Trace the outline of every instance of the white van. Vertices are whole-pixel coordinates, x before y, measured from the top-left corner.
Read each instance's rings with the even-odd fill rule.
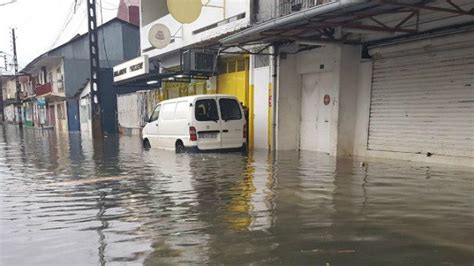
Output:
[[[143,144],[145,148],[152,148],[173,149],[177,152],[182,152],[186,150],[195,151],[220,150],[244,150],[246,146],[246,141],[247,127],[243,109],[237,98],[230,95],[213,94],[209,95],[199,95],[172,99],[164,101],[157,105],[143,129]]]

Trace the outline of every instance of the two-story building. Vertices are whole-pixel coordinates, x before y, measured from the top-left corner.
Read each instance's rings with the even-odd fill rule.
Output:
[[[119,83],[132,83],[153,86],[160,89],[160,98],[171,98],[190,94],[215,92],[235,94],[249,109],[249,134],[251,147],[278,150],[306,150],[322,152],[335,156],[359,156],[471,165],[474,157],[474,124],[472,48],[474,41],[474,4],[471,0],[387,1],[359,0],[271,0],[237,1],[215,0],[205,1],[145,1],[141,3],[140,41],[142,55],[148,56],[149,72],[144,74],[139,72],[117,73]],[[188,3],[187,8],[179,8],[179,3]]]
[[[218,39],[229,34],[234,33],[251,25],[252,15],[252,1],[248,0],[236,1],[223,0],[191,1],[142,0],[140,7],[140,31],[141,57],[115,68],[115,80],[117,85],[124,84],[145,87],[159,91],[158,93],[148,93],[156,98],[154,102],[165,99],[197,94],[222,93],[236,95],[245,107],[252,108],[252,95],[249,81],[250,75],[250,56],[246,53],[236,53],[232,51],[221,51]],[[143,119],[141,115],[134,115],[134,119],[125,115],[121,123],[136,127],[143,124]],[[119,110],[130,110],[129,102],[136,98],[141,98],[140,94],[130,95],[130,100],[121,96]],[[134,71],[130,68],[140,62],[145,61],[147,72]],[[249,120],[249,131],[253,143],[253,119]],[[138,114],[143,109],[150,109],[150,105],[146,103],[146,108],[137,107]]]
[[[24,84],[29,82],[29,76],[21,73],[18,77],[18,81],[20,82],[20,89],[19,102],[17,98],[17,92],[16,79],[15,75],[6,75],[0,76],[2,92],[2,104],[1,109],[2,107],[3,120],[10,123],[15,123],[15,124],[20,122],[20,115],[21,117],[21,121],[24,125],[25,121],[25,113],[23,108],[20,109],[21,113],[18,112],[18,103],[21,105],[21,101],[24,97],[27,86]]]
[[[23,72],[28,73],[31,77],[35,100],[33,116],[37,126],[52,127],[59,131],[80,131],[80,125],[78,96],[90,77],[89,54],[89,42],[87,33],[76,36],[71,40],[41,55],[35,59],[24,68]],[[139,36],[138,27],[128,22],[115,18],[98,27],[98,36],[100,67],[109,68],[126,60],[136,57],[139,52],[138,40]]]
[[[254,3],[273,3],[275,11],[269,20],[258,22],[246,29],[220,39],[222,46],[249,49],[257,43],[271,44],[273,48],[270,66],[272,75],[271,104],[272,109],[270,134],[273,150],[306,150],[323,152],[336,156],[355,156],[398,159],[472,166],[474,157],[474,24],[474,2],[469,0],[392,1],[346,0],[315,1],[309,0],[280,0],[276,1],[254,1]]]
[[[12,122],[16,121],[15,116],[15,109],[14,104],[16,100],[16,91],[15,80],[13,75],[1,75],[0,78],[1,85],[0,87],[2,91],[1,96],[1,101],[0,105],[2,118],[1,116],[2,121],[8,122]]]

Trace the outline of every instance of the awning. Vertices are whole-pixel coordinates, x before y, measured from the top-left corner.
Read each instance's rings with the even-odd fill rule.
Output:
[[[266,43],[292,41],[311,44],[326,43],[337,43],[358,44],[375,42],[398,37],[415,35],[429,31],[450,27],[458,27],[462,25],[474,23],[474,1],[470,0],[447,1],[441,0],[340,0],[295,12],[288,15],[275,18],[221,39],[220,42],[225,46],[236,46],[251,45],[257,43]],[[433,17],[438,18],[433,22]]]
[[[207,80],[209,77],[200,73],[186,73],[182,71],[175,71],[177,72],[155,73],[149,73],[118,82],[114,83],[115,86],[129,86],[138,87],[146,89],[155,89],[160,87],[162,82],[191,82],[192,79],[198,79]]]

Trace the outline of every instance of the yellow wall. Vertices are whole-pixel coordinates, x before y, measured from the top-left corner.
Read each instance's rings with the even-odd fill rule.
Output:
[[[228,94],[236,96],[243,105],[247,107],[249,112],[248,130],[249,138],[248,148],[253,150],[253,142],[254,126],[253,115],[254,111],[253,90],[253,86],[249,86],[249,62],[248,57],[235,57],[233,58],[225,59],[219,62],[220,66],[220,73],[217,78],[217,93],[222,94]]]
[[[249,107],[249,75],[248,58],[244,57],[238,57],[236,58],[232,58],[221,61],[225,73],[220,73],[217,78],[217,93],[224,94],[228,94],[237,96],[240,102],[242,102],[245,106]],[[239,62],[246,65],[242,67],[239,67]]]

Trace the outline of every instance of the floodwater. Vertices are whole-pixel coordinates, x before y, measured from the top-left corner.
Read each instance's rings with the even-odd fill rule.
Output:
[[[89,138],[75,134],[56,136],[53,132],[28,129],[21,131],[12,126],[0,127],[0,265],[112,265],[135,264],[155,265],[184,264],[357,265],[474,265],[474,170],[442,166],[429,166],[397,161],[382,161],[361,166],[360,162],[329,157],[323,154],[308,152],[279,152],[273,157],[264,152],[256,152],[247,156],[240,154],[177,154],[167,151],[141,149],[138,137],[107,138],[102,145],[93,146]]]

